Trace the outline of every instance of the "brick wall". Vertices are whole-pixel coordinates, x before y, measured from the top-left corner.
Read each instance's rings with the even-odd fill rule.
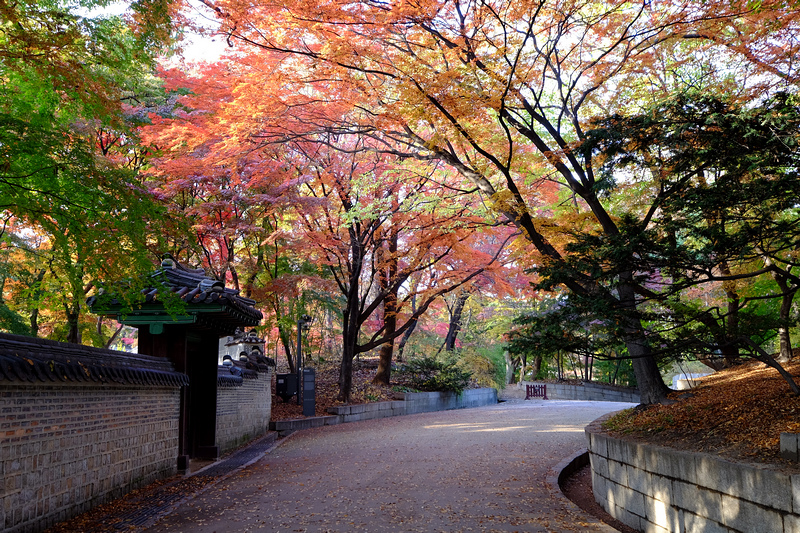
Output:
[[[792,474],[764,465],[734,463],[709,454],[680,451],[604,435],[600,429],[601,419],[586,427],[589,448],[595,499],[611,516],[640,531],[651,533],[688,532],[737,532],[800,533],[800,474]]]
[[[0,525],[6,533],[38,531],[143,485],[176,472],[178,447],[179,387],[61,383],[49,384],[0,381],[0,516]]]
[[[255,438],[267,433],[271,412],[271,385],[273,371],[259,372],[256,379],[244,377],[241,386],[223,387],[218,388],[216,438],[221,453],[231,450]]]

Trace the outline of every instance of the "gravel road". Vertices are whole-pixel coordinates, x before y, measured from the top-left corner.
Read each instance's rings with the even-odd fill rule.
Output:
[[[619,402],[511,401],[487,407],[420,414],[304,430],[289,437],[279,448],[188,502],[147,530],[151,532],[221,533],[226,532],[341,532],[345,531],[386,532],[522,532],[613,531],[569,503],[546,479],[560,462],[586,448],[583,426],[604,414],[630,406]]]

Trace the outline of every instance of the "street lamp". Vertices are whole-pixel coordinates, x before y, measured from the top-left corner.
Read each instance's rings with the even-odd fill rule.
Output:
[[[302,390],[303,380],[302,368],[303,364],[302,351],[302,330],[308,331],[310,329],[312,321],[312,317],[304,314],[298,319],[297,326],[297,339],[296,362],[297,382],[298,386],[297,399],[297,404],[302,405]]]

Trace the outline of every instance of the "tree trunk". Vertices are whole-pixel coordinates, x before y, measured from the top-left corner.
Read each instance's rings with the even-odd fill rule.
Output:
[[[724,358],[726,367],[732,367],[739,358],[739,348],[737,340],[739,336],[739,316],[740,298],[734,281],[724,281],[723,286],[727,299],[727,311],[724,320],[725,328],[724,326],[725,342],[720,346],[720,350]],[[720,265],[720,270],[723,275],[728,276],[732,275],[729,266],[724,260]]]
[[[67,309],[66,314],[68,329],[66,342],[77,344],[81,344],[81,336],[79,326],[79,311],[72,309]]]
[[[535,355],[531,373],[533,378],[531,379],[536,380],[541,370],[543,359],[541,355]]]
[[[450,318],[449,326],[445,341],[444,347],[446,351],[454,351],[456,339],[461,329],[461,321],[463,309],[470,296],[469,292],[465,290],[460,292],[455,302]]]
[[[779,363],[786,363],[791,361],[793,357],[789,327],[789,321],[793,299],[798,289],[795,287],[790,287],[785,276],[775,273],[774,278],[782,292],[781,307],[780,305],[779,316],[780,324],[778,328],[779,345],[780,347],[779,354],[776,360]]]
[[[279,325],[278,328],[279,336],[285,352],[289,369],[289,373],[296,373],[296,367],[294,361],[292,345],[291,338],[289,333],[285,331],[285,328]]]
[[[625,342],[629,355],[632,359],[632,364],[637,383],[641,404],[647,404],[668,403],[667,394],[670,390],[664,383],[651,349],[645,337],[645,330],[638,317],[634,314],[623,318],[623,327],[625,334]],[[635,310],[636,304],[636,296],[632,286],[627,283],[621,283],[617,289],[621,306],[625,309]],[[632,273],[626,273],[626,277],[632,278]]]
[[[364,260],[364,249],[359,239],[359,233],[356,229],[357,222],[349,227],[351,265],[348,275],[348,284],[346,296],[346,305],[343,311],[343,330],[342,334],[343,340],[342,360],[340,368],[338,401],[349,403],[352,390],[352,362],[358,351],[358,335],[360,328],[359,318],[360,312],[359,284]]]
[[[29,315],[29,319],[31,335],[34,337],[38,337],[39,327],[38,320],[39,312],[39,308],[34,308]]]
[[[417,325],[418,321],[416,319],[412,319],[409,326],[403,334],[398,345],[397,356],[397,360],[402,363],[403,360],[405,347],[410,337],[414,331]],[[416,296],[412,296],[411,301],[411,311],[413,315],[416,311]]]
[[[508,385],[514,383],[515,370],[512,359],[509,353],[506,349],[504,352],[504,359],[506,367],[505,378],[505,384]]]
[[[629,354],[632,358],[632,362],[634,373],[636,377],[638,390],[640,394],[640,400],[642,404],[666,403],[666,395],[669,390],[664,383],[655,360],[650,354],[650,350],[643,338],[631,338],[626,343]]]
[[[34,301],[38,302],[42,292],[42,288],[41,284],[46,273],[46,269],[40,269],[37,274],[32,287],[33,289]],[[39,313],[39,308],[37,307],[30,311],[29,317],[31,334],[34,337],[38,337],[39,329],[38,319]]]
[[[389,386],[391,375],[391,366],[394,347],[394,337],[397,326],[398,298],[399,286],[393,285],[392,289],[388,292],[383,302],[385,336],[390,339],[381,346],[379,352],[379,365],[375,376],[371,382]],[[381,265],[381,289],[386,291],[397,276],[398,264],[397,252],[398,248],[398,229],[393,225],[389,228],[388,254],[384,254],[385,265]],[[396,204],[396,199],[392,202]]]
[[[353,360],[357,353],[357,336],[358,332],[357,323],[357,306],[353,305],[351,309],[345,309],[343,315],[343,346],[342,361],[340,367],[338,400],[345,403],[349,403],[352,390],[352,372]]]

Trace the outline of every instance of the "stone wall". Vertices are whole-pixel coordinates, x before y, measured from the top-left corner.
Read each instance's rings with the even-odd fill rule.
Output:
[[[600,431],[601,418],[586,427],[595,499],[613,517],[640,531],[651,533],[684,532],[715,532],[734,533],[743,532],[796,533],[800,531],[800,474],[793,475],[762,465],[734,463],[709,454],[680,451],[607,436]]]
[[[6,533],[38,531],[159,478],[174,474],[177,470],[180,387],[188,383],[185,375],[174,372],[166,359],[0,334],[0,530]]]
[[[497,390],[492,388],[467,389],[461,394],[442,392],[431,392],[403,393],[403,400],[342,406],[329,408],[329,412],[340,417],[339,423],[349,422],[427,412],[480,406],[493,404],[497,404]]]
[[[234,449],[257,437],[264,435],[268,430],[271,412],[271,383],[274,372],[270,370],[266,372],[260,372],[254,377],[248,377],[242,380],[240,386],[218,387],[216,438],[221,453]]]
[[[460,395],[454,393],[436,392],[404,393],[401,400],[379,402],[331,407],[328,411],[332,416],[319,417],[271,422],[270,429],[277,431],[283,436],[297,430],[336,424],[426,412],[492,405],[497,403],[497,390],[493,388],[484,388],[466,390]]]
[[[637,389],[622,387],[618,387],[592,382],[584,382],[580,384],[543,382],[535,381],[526,381],[508,386],[504,392],[503,397],[525,399],[526,385],[546,385],[548,399],[557,400],[574,400],[640,403],[640,397]]]

